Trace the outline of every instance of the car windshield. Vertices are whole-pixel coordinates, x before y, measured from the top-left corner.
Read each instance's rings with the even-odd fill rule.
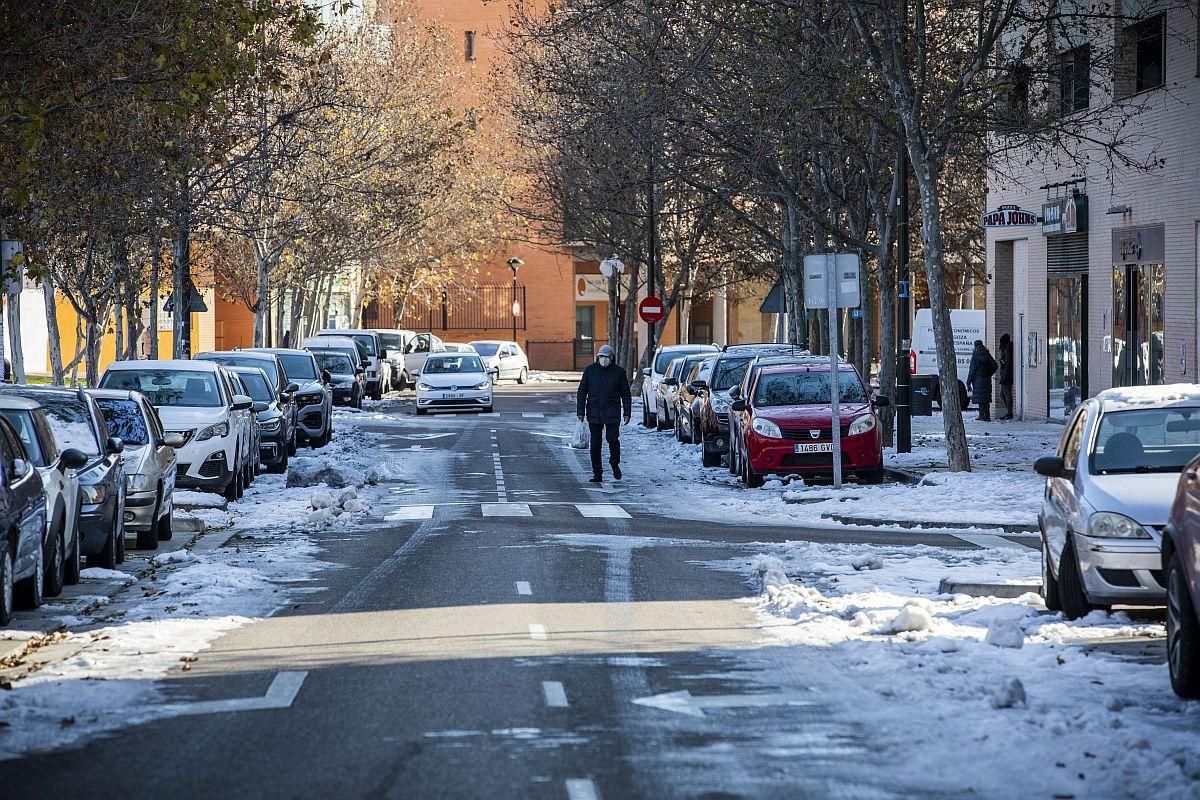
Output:
[[[356,371],[353,363],[348,355],[341,353],[315,353],[318,364],[321,369],[329,371],[332,374],[344,374],[353,375]]]
[[[278,391],[279,387],[274,385],[278,377],[277,369],[271,360],[241,355],[223,355],[198,355],[197,360],[208,360],[226,366],[253,367],[263,370],[270,380],[274,390]]]
[[[249,395],[253,400],[270,403],[274,398],[274,391],[268,383],[265,375],[259,370],[254,371],[246,370],[235,373],[245,387]]]
[[[479,355],[485,357],[490,357],[496,354],[500,346],[500,343],[488,342],[471,342],[470,344]]]
[[[100,456],[100,446],[93,428],[89,410],[85,403],[77,399],[53,398],[44,396],[35,398],[41,403],[59,449],[75,448],[90,456]]]
[[[0,412],[11,423],[24,447],[29,460],[39,467],[44,467],[48,465],[47,459],[41,450],[36,435],[31,411],[20,409],[6,409]]]
[[[123,443],[129,446],[141,446],[149,443],[149,435],[143,413],[137,402],[127,399],[97,398],[97,403],[101,410],[108,436],[121,438]]]
[[[684,363],[681,369],[679,376],[681,382],[688,380],[693,380],[700,375],[697,373],[696,376],[691,375],[698,365],[703,363],[706,359],[704,356],[688,358]]]
[[[476,354],[451,357],[432,357],[428,359],[422,371],[422,374],[484,373],[484,367]]]
[[[704,351],[699,348],[691,349],[664,351],[659,353],[655,360],[654,367],[654,373],[663,374],[671,361],[695,353]]]
[[[726,391],[741,382],[751,358],[721,358],[715,369],[715,373],[712,383],[712,390],[717,391]]]
[[[1138,409],[1106,413],[1100,419],[1090,456],[1091,471],[1095,474],[1148,473],[1153,472],[1179,473],[1188,462],[1200,453],[1200,407],[1174,407],[1157,409]]]
[[[298,354],[276,354],[283,365],[285,373],[289,381],[307,381],[316,380],[317,373],[314,361],[311,356]]]
[[[125,370],[111,370],[105,373],[100,385],[104,388],[138,391],[145,395],[155,407],[222,407],[224,403],[215,375],[211,373],[192,370],[150,369],[129,369]]]
[[[383,348],[389,351],[394,351],[399,352],[403,350],[404,345],[404,341],[402,336],[398,334],[380,334],[380,338]]]
[[[753,404],[759,407],[771,407],[801,405],[829,405],[831,401],[830,384],[830,371],[810,371],[805,372],[762,375],[757,384]],[[839,394],[841,403],[860,404],[868,401],[865,389],[856,374],[851,372],[839,372]]]

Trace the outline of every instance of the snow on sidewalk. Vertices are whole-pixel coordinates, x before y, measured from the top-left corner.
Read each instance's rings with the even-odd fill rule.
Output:
[[[1200,779],[1200,705],[1183,702],[1172,695],[1160,645],[1153,659],[1119,657],[1111,643],[1133,637],[1162,639],[1162,623],[1134,621],[1124,614],[1096,612],[1074,623],[1046,611],[1035,594],[1012,600],[937,594],[939,579],[951,575],[985,579],[1021,579],[1039,574],[1038,552],[790,543],[748,560],[714,563],[709,566],[740,571],[761,591],[754,601],[769,637],[794,648],[811,687],[871,735],[894,771],[897,786],[918,786],[928,793],[956,797],[1196,797]]]

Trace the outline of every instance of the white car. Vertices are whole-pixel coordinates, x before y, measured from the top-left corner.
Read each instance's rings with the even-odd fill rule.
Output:
[[[314,339],[343,337],[355,341],[365,352],[368,363],[365,367],[364,383],[369,397],[376,400],[381,399],[383,394],[392,390],[391,372],[386,360],[388,354],[380,334],[374,330],[356,329],[327,329],[318,331]],[[303,346],[307,348],[311,346],[320,347],[320,342],[314,342],[309,338]]]
[[[186,441],[177,450],[176,487],[222,492],[230,500],[242,497],[246,483],[246,464],[249,436],[245,426],[251,424],[252,397],[231,393],[230,384],[220,365],[209,361],[179,360],[116,361],[108,367],[100,381],[100,388],[138,391],[145,395],[158,412],[166,432],[181,433]]]
[[[464,353],[431,354],[425,362],[424,367],[416,382],[416,413],[421,416],[432,410],[460,410],[479,409],[486,413],[493,412],[492,380],[478,354]]]
[[[660,346],[656,351],[653,359],[644,377],[641,394],[643,411],[642,416],[643,427],[654,427],[657,423],[657,411],[652,413],[651,409],[656,409],[659,382],[663,379],[666,371],[672,361],[683,356],[699,353],[716,353],[721,350],[714,345],[683,344]]]
[[[1162,605],[1166,597],[1161,555],[1162,537],[1183,468],[1200,453],[1200,388],[1190,384],[1109,389],[1082,403],[1066,424],[1056,454],[1038,459],[1034,470],[1047,478],[1039,521],[1043,554],[1043,594],[1047,607],[1073,619],[1116,604]]]
[[[487,370],[495,376],[496,380],[511,379],[520,384],[526,383],[529,372],[529,364],[526,355],[516,342],[501,340],[481,340],[469,342],[470,346],[479,354]]]
[[[385,353],[384,360],[390,369],[390,386],[395,390],[399,391],[408,387],[407,377],[405,371],[405,361],[408,344],[417,334],[413,331],[405,329],[373,329],[379,336],[382,347]]]
[[[420,373],[428,356],[432,354],[446,352],[443,341],[431,333],[422,333],[411,336],[403,352],[403,362],[401,380],[401,387],[415,385],[416,378]]]
[[[469,344],[463,343],[443,342],[444,351],[450,353],[476,353],[475,349]]]

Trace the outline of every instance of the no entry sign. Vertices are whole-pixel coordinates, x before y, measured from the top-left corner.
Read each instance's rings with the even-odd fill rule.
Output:
[[[648,324],[653,324],[661,320],[665,315],[665,310],[662,301],[658,298],[653,296],[649,296],[640,301],[638,309],[640,318]]]

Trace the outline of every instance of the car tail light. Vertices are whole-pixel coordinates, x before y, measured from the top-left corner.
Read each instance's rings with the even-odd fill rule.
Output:
[[[909,356],[909,374],[916,374],[917,355],[915,350],[910,349]]]

